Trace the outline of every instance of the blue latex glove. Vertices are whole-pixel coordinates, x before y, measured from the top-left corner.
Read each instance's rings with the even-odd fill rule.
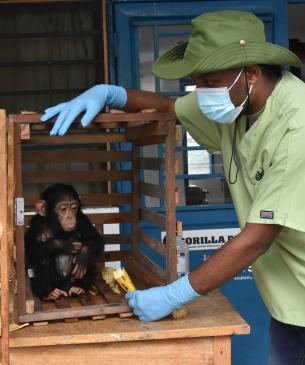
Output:
[[[70,101],[56,105],[45,110],[45,114],[41,117],[41,121],[47,121],[58,113],[59,115],[49,135],[64,135],[74,120],[80,113],[85,112],[85,113],[81,120],[82,126],[86,127],[105,106],[108,106],[114,108],[123,108],[127,101],[127,93],[125,89],[121,87],[113,85],[100,84],[93,87]]]
[[[194,290],[189,282],[188,275],[186,275],[174,282],[167,285],[144,290],[139,290],[128,292],[125,296],[129,306],[133,309],[133,313],[142,321],[146,322],[155,321],[168,315],[176,309],[180,308],[187,303],[201,296]]]

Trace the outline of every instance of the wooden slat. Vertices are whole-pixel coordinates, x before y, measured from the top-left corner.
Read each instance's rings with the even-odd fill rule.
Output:
[[[23,172],[23,180],[25,184],[34,183],[44,183],[67,182],[92,182],[111,181],[130,180],[132,177],[132,170],[126,170],[122,171],[116,170],[109,171],[103,170],[98,171],[69,171],[35,172]]]
[[[101,213],[99,214],[88,214],[88,217],[93,224],[120,223],[126,223],[131,222],[131,214],[129,213]]]
[[[135,259],[138,263],[142,265],[148,270],[154,274],[159,277],[163,280],[163,278],[166,282],[167,273],[166,275],[166,270],[153,261],[141,251],[140,251],[136,258]]]
[[[7,172],[7,120],[5,110],[0,110],[0,174],[1,178],[0,199],[0,229],[1,251],[1,338],[1,357],[3,365],[9,365],[9,289],[9,253],[7,236],[8,234],[8,229],[7,225],[8,221],[7,210],[8,198],[7,193],[8,189]]]
[[[96,281],[95,284],[99,290],[102,296],[106,299],[107,303],[117,304],[118,303],[126,303],[126,301],[123,296],[122,294],[118,294],[113,292],[109,287],[104,280],[98,280],[100,281]]]
[[[231,364],[231,340],[229,336],[221,336],[217,337],[214,337],[213,341],[213,345],[214,349],[213,348],[214,360],[214,365],[220,365]]]
[[[70,298],[68,298],[60,297],[59,299],[55,300],[55,304],[58,309],[64,309],[71,308]]]
[[[183,231],[183,225],[182,221],[176,221],[176,234],[178,237],[182,237]]]
[[[8,178],[7,176],[8,186],[8,200],[7,207],[8,225],[7,232],[9,252],[9,257],[10,281],[9,285],[10,297],[9,296],[10,307],[13,313],[10,313],[10,321],[14,323],[18,323],[18,315],[17,310],[13,310],[17,307],[17,298],[15,294],[16,287],[17,283],[17,279],[15,261],[15,254],[16,250],[15,241],[14,216],[14,209],[15,187],[20,188],[19,183],[15,184],[15,164],[14,157],[17,153],[18,156],[18,151],[16,151],[15,138],[15,134],[14,130],[13,125],[9,119],[8,124],[8,136],[7,134],[8,142],[8,166],[7,170]],[[16,228],[16,237],[20,238],[21,232]],[[21,283],[21,291],[23,287]]]
[[[139,146],[147,146],[151,145],[162,144],[166,141],[166,136],[164,135],[160,135],[162,136],[149,136],[141,138],[138,139],[134,141],[135,144]]]
[[[25,261],[24,238],[24,226],[16,226],[15,229],[16,260],[17,277],[18,289],[18,315],[26,313],[26,297],[25,274]],[[14,149],[14,175],[12,183],[14,187],[14,197],[22,197],[22,185],[23,187],[22,172],[21,146],[20,133],[20,125],[14,124],[12,118],[9,118],[10,130],[14,137],[14,143],[13,141]]]
[[[166,284],[166,279],[163,278],[159,276],[154,272],[150,270],[151,269],[147,267],[140,263],[135,259],[131,258],[123,261],[126,265],[126,269],[128,273],[134,282],[136,289],[144,289],[156,286],[158,286]]]
[[[140,198],[141,200],[140,191],[140,169],[139,171],[140,164],[139,159],[140,155],[140,151],[139,147],[133,144],[132,155],[133,174],[132,187],[132,245],[132,249],[133,255],[136,255],[139,250],[140,238]]]
[[[105,251],[103,254],[105,262],[108,261],[119,261],[127,259],[131,257],[131,250],[123,250],[125,251],[119,250],[121,251]]]
[[[141,193],[148,196],[153,197],[164,200],[165,198],[165,189],[161,186],[145,182],[140,183]]]
[[[130,234],[104,234],[103,236],[103,240],[105,244],[125,244],[130,243],[132,242],[132,238]]]
[[[166,248],[164,244],[161,241],[154,238],[147,234],[144,234],[142,231],[140,234],[140,238],[141,242],[143,242],[145,246],[149,248],[163,256],[167,255],[166,254]]]
[[[35,300],[31,290],[30,285],[29,279],[26,275],[25,282],[26,280],[26,305],[25,303],[26,309],[26,313],[34,313],[35,311]]]
[[[152,210],[146,209],[148,208],[144,208],[140,210],[140,215],[141,219],[145,220],[154,224],[164,230],[166,229],[166,216],[163,214],[161,214]]]
[[[105,193],[92,193],[90,194],[80,194],[79,196],[82,203],[82,208],[89,207],[99,207],[108,205],[113,204],[131,204],[131,193],[126,194],[112,193],[111,194]],[[36,202],[39,198],[39,194],[24,194],[25,206],[34,206]]]
[[[103,113],[99,114],[87,128],[92,128],[96,123],[96,125],[105,123],[105,128],[109,128],[108,123],[117,122],[138,122],[143,123],[143,121],[158,122],[156,121],[162,120],[166,121],[171,120],[176,120],[176,117],[174,113],[147,112],[146,112],[141,113]],[[35,123],[41,124],[40,117],[41,119],[42,114],[12,114],[11,116],[16,123],[22,123],[37,124]],[[45,122],[42,124],[52,124],[56,121],[57,117],[57,116],[51,118],[49,122]],[[73,124],[79,124],[81,117],[78,117]]]
[[[19,316],[19,320],[21,323],[30,322],[36,322],[52,320],[61,319],[74,318],[88,316],[104,315],[110,314],[123,313],[130,312],[130,309],[126,303],[115,304],[117,305],[109,304],[94,305],[86,307],[74,307],[60,310],[56,309],[41,312],[37,312],[33,314],[27,314]]]
[[[165,146],[165,171],[166,179],[165,183],[166,197],[166,206],[167,210],[166,215],[166,228],[167,268],[167,279],[171,282],[177,280],[177,262],[176,239],[176,228],[174,222],[176,222],[176,203],[175,190],[176,186],[174,166],[175,166],[175,132],[176,130],[174,122],[168,122],[169,131]]]
[[[116,129],[116,130],[124,128],[129,128],[140,125],[146,122],[132,121],[128,121],[126,122],[122,121],[118,121],[114,122],[100,123],[93,122],[88,126],[86,127],[86,131],[88,130],[93,131],[97,133],[103,133],[107,130]],[[52,127],[52,121],[50,122],[43,122],[45,123],[37,122],[31,123],[25,125],[29,125],[32,132],[37,132],[37,131],[41,132],[43,131],[49,133]],[[73,131],[80,132],[85,128],[76,120],[70,128],[69,130],[73,129]]]
[[[93,305],[95,304],[94,301],[93,301],[91,296],[87,294],[83,294],[78,296],[77,297],[77,298],[82,305],[84,306]],[[104,316],[103,318],[105,318]]]
[[[91,151],[87,151],[83,149],[72,149],[74,150],[54,151],[23,151],[23,163],[31,164],[34,163],[47,163],[56,161],[56,163],[79,162],[105,162],[109,161],[112,162],[131,161],[131,153],[123,151],[99,151],[95,150]]]
[[[157,122],[153,124],[146,124],[136,127],[131,128],[127,130],[126,135],[127,139],[132,140],[134,140],[147,137],[158,136],[167,136],[168,132],[168,123]]]
[[[127,223],[131,221],[131,214],[129,213],[99,213],[95,214],[87,214],[88,217],[92,224],[96,224],[117,223]],[[28,225],[31,218],[32,217],[27,215],[26,217],[25,215],[25,225]]]
[[[29,140],[30,138],[30,128],[29,124],[21,124],[21,140]]]
[[[36,135],[31,134],[31,139],[23,142],[26,144],[30,143],[33,144],[53,145],[72,144],[81,144],[104,143],[108,143],[123,142],[127,141],[125,134],[119,133],[109,133],[105,134],[70,134],[63,136]]]
[[[154,170],[159,171],[164,169],[165,163],[164,159],[162,158],[150,158],[146,157],[144,158],[140,158],[140,167],[141,169]]]

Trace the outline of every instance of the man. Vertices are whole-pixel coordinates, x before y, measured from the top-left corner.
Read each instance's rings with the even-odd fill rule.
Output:
[[[153,74],[165,79],[179,79],[191,75],[197,86],[197,90],[175,101],[149,92],[130,90],[111,85],[98,85],[69,102],[47,109],[42,121],[60,113],[50,134],[64,134],[76,116],[85,111],[82,122],[85,127],[105,105],[129,111],[154,108],[160,111],[175,110],[177,117],[197,142],[210,151],[222,150],[225,172],[242,231],[193,272],[166,286],[128,293],[126,297],[135,314],[143,321],[154,321],[167,315],[175,309],[225,283],[251,264],[258,288],[272,316],[270,365],[284,365],[305,364],[305,132],[305,84],[280,66],[283,65],[300,66],[300,61],[295,54],[286,49],[265,41],[264,27],[262,22],[251,13],[236,11],[224,11],[203,14],[192,21],[192,32],[189,41],[178,45],[169,50],[154,63]]]

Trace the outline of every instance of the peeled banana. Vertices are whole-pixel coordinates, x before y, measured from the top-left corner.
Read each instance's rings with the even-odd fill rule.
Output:
[[[118,269],[114,271],[114,278],[116,281],[124,291],[128,292],[131,291],[135,291],[136,289],[131,279],[125,269]]]
[[[114,278],[114,271],[116,270],[110,267],[105,267],[102,271],[101,275],[104,280],[108,286],[109,286],[112,291],[118,294],[120,294],[120,290],[118,285],[115,279]]]

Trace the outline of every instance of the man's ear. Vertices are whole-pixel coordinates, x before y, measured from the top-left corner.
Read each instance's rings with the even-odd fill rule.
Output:
[[[247,79],[250,84],[255,84],[257,81],[261,76],[261,68],[257,65],[249,65],[245,67],[245,70],[247,74]]]
[[[37,214],[39,214],[41,216],[45,217],[46,215],[46,201],[42,200],[38,200],[35,205],[36,210]]]

